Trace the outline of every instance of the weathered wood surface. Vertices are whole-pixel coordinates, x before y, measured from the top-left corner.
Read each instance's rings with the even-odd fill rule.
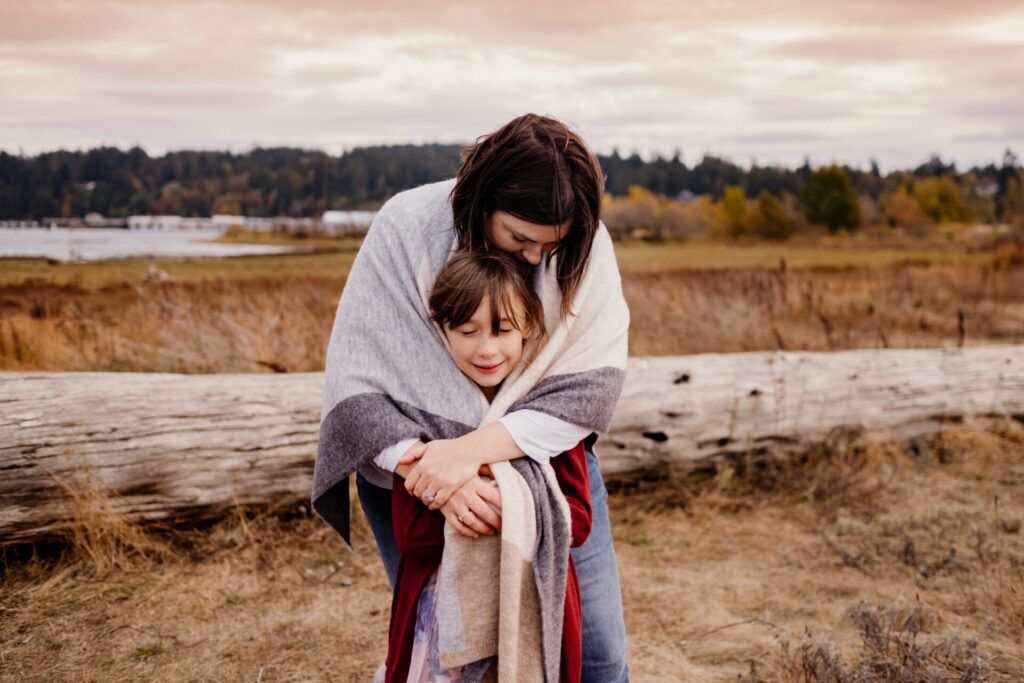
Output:
[[[755,450],[782,452],[799,450],[820,441],[836,428],[861,428],[898,440],[933,434],[947,423],[974,416],[1024,416],[1024,345],[948,349],[859,350],[834,352],[768,352],[644,358],[631,359],[627,380],[613,423],[600,451],[603,473],[615,475],[680,461],[697,462]]]
[[[187,375],[124,373],[0,373],[0,544],[39,536],[72,524],[73,511],[58,481],[82,481],[82,473],[105,493],[112,509],[138,520],[176,520],[216,514],[236,503],[294,501],[309,494],[324,376],[319,373],[263,375]],[[861,427],[899,438],[931,434],[948,421],[976,415],[1024,415],[1024,345],[940,350],[867,350],[824,353],[776,352],[631,359],[624,392],[610,431],[598,447],[605,475],[621,475],[670,463],[697,463],[755,449],[784,452],[815,443],[837,427]]]

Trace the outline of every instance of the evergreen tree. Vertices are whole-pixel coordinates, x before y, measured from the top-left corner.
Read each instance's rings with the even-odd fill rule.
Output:
[[[833,233],[841,228],[856,229],[859,225],[860,217],[858,196],[846,171],[838,166],[832,165],[814,170],[802,194],[802,199],[806,209],[807,218],[813,222],[826,225]]]

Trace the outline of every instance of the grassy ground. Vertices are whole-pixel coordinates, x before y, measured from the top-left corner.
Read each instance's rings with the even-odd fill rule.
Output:
[[[961,248],[924,246],[899,248],[872,243],[840,242],[836,243],[792,244],[757,242],[747,244],[714,242],[668,243],[632,242],[618,246],[617,254],[621,270],[625,273],[657,273],[681,270],[737,268],[774,268],[784,261],[788,268],[877,268],[901,264],[985,264],[991,260],[991,255],[984,252],[971,252]]]
[[[347,250],[327,250],[298,254],[281,254],[210,259],[141,258],[112,260],[100,262],[58,262],[37,258],[14,258],[0,259],[0,286],[20,287],[47,284],[72,287],[93,291],[107,287],[156,281],[203,282],[219,280],[283,279],[299,276],[345,277],[355,257],[355,249]]]
[[[846,433],[789,464],[741,463],[702,481],[619,482],[610,499],[629,638],[629,661],[637,681],[1012,681],[1024,677],[1024,541],[1020,530],[1024,509],[1024,426],[1014,421],[983,421],[954,427],[935,439],[900,446]],[[277,511],[235,516],[205,530],[158,533],[97,525],[58,560],[50,553],[18,558],[8,552],[0,592],[0,681],[86,680],[249,681],[367,680],[384,655],[390,593],[364,521],[355,519],[355,552],[346,551],[337,537],[298,504]]]
[[[38,282],[95,289],[118,284],[144,282],[165,276],[187,282],[218,279],[286,278],[296,276],[345,277],[351,265],[360,242],[354,239],[311,238],[307,240],[268,235],[260,238],[220,238],[222,242],[290,245],[317,248],[313,253],[305,253],[210,259],[141,258],[93,262],[59,262],[38,258],[0,258],[0,286],[13,286]],[[992,252],[970,250],[962,245],[920,244],[890,246],[878,241],[842,240],[785,243],[671,242],[665,243],[629,242],[616,245],[620,268],[624,274],[755,267],[776,268],[783,259],[789,268],[830,267],[882,267],[905,263],[921,265],[945,263],[983,265],[992,262]]]

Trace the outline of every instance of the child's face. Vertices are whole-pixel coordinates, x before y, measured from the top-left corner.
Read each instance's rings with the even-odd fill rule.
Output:
[[[452,356],[458,368],[480,387],[486,389],[495,387],[503,381],[519,363],[523,355],[524,337],[508,318],[502,317],[498,335],[492,334],[490,302],[488,297],[484,297],[471,319],[463,324],[453,327],[445,326],[445,333],[449,342]],[[524,316],[521,303],[516,302],[515,318],[522,320]]]

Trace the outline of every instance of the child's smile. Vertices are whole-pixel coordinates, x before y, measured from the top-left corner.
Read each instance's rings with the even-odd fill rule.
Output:
[[[484,296],[471,319],[462,324],[445,328],[453,360],[459,369],[484,390],[485,395],[490,399],[497,393],[497,388],[519,363],[523,354],[524,337],[522,332],[514,326],[510,319],[502,317],[497,333],[493,330],[489,298]],[[515,311],[520,320],[523,316],[522,311]]]

